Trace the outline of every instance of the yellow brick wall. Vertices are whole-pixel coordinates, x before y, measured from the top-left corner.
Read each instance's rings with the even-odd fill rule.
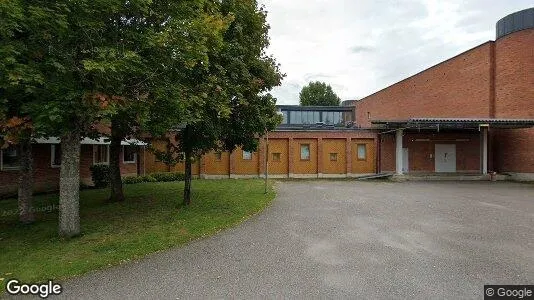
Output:
[[[318,155],[317,150],[317,139],[293,139],[293,152],[292,156],[293,162],[293,174],[317,174],[317,161]],[[301,144],[310,144],[310,160],[301,160]]]
[[[252,160],[243,160],[243,151],[240,147],[233,152],[234,158],[234,174],[239,175],[259,175],[259,156],[258,152],[252,152]]]
[[[212,152],[208,153],[202,157],[202,163],[204,166],[204,170],[205,174],[210,175],[228,175],[229,173],[230,154],[227,152],[221,152],[221,159],[217,161],[216,153],[212,151]]]
[[[147,149],[145,153],[146,157],[144,161],[145,164],[146,174],[161,172],[185,172],[185,163],[178,163],[174,166],[168,166],[163,162],[157,161],[154,153],[148,150]],[[165,151],[167,147],[167,141],[163,140],[151,140],[151,146],[160,151]],[[192,175],[200,175],[200,165],[198,162],[197,158],[192,165]]]
[[[346,174],[346,139],[322,139],[322,156],[323,168],[322,173],[327,174]],[[332,153],[337,153],[337,160],[332,162],[330,155]]]
[[[356,174],[361,173],[376,173],[376,162],[375,158],[376,152],[375,148],[376,148],[374,139],[352,139],[351,144],[352,168],[352,173]],[[365,160],[358,160],[357,150],[358,144],[362,144],[366,145],[367,156]]]
[[[288,139],[269,139],[269,156],[268,160],[269,174],[288,174]],[[280,161],[273,161],[273,153],[280,153]]]

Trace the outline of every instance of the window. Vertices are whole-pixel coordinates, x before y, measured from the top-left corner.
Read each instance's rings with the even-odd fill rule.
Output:
[[[351,112],[343,112],[342,114],[344,123],[345,122],[349,122],[353,121],[352,118],[353,114],[352,110]]]
[[[222,159],[222,154],[219,150],[219,152],[215,152],[215,160],[217,161],[221,161]]]
[[[314,120],[314,112],[312,111],[308,111],[308,123],[311,124],[315,124],[316,122]]]
[[[109,145],[94,145],[93,148],[93,164],[109,164]]]
[[[341,112],[334,112],[333,115],[333,123],[337,125],[338,124],[342,123],[341,114]]]
[[[338,153],[330,153],[330,161],[337,161]]]
[[[293,124],[302,124],[302,120],[301,115],[302,117],[302,112],[300,111],[291,111],[290,114],[290,123]]]
[[[19,169],[19,155],[18,151],[16,147],[12,145],[8,146],[10,147],[0,150],[1,154],[1,162],[0,160],[2,170],[14,170]]]
[[[300,147],[300,156],[301,160],[310,160],[310,145],[308,144],[301,144]]]
[[[51,167],[60,167],[61,163],[61,145],[59,144],[52,144],[51,147]]]
[[[252,160],[252,152],[247,151],[243,151],[243,156],[242,154],[243,160]]]
[[[357,147],[357,159],[360,160],[366,160],[367,157],[366,152],[366,144],[358,144]]]
[[[320,122],[321,121],[320,116],[320,112],[318,111],[314,111],[313,114],[313,123],[315,124]]]
[[[279,162],[281,159],[281,153],[272,153],[272,161],[277,162]]]
[[[326,111],[328,112],[323,112],[323,117],[322,119],[325,124],[333,124],[334,118],[334,112],[329,111],[331,112]]]
[[[283,117],[282,125],[283,124],[288,124],[288,111],[282,111]]]
[[[367,119],[370,120],[371,119],[371,115],[370,112],[367,112]]]
[[[135,163],[137,158],[136,147],[134,146],[123,146],[123,163]]]

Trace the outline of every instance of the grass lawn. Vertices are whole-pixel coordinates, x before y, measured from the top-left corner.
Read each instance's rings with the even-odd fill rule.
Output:
[[[259,212],[271,203],[275,195],[271,185],[269,194],[264,195],[263,180],[194,180],[192,192],[192,203],[190,207],[182,207],[183,182],[157,183],[146,183],[124,186],[127,200],[123,203],[105,203],[105,199],[109,196],[109,190],[83,190],[80,195],[82,236],[68,240],[57,238],[58,209],[58,194],[35,196],[34,208],[53,211],[36,213],[37,223],[30,225],[18,225],[16,213],[17,205],[16,199],[0,200],[0,296],[5,288],[5,282],[10,278],[15,278],[27,283],[43,281],[50,279],[61,280],[93,270],[140,258],[147,254],[177,246],[198,238],[213,234],[220,230],[237,224]]]

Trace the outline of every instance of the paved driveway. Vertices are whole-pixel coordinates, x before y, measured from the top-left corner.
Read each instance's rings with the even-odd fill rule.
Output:
[[[64,297],[91,298],[256,298],[260,297],[323,298],[396,298],[437,299],[482,298],[483,284],[534,284],[534,186],[525,184],[480,182],[474,183],[430,182],[410,182],[402,183],[339,181],[304,181],[279,183],[279,195],[274,204],[263,213],[238,227],[178,249],[153,255],[141,261],[97,272],[64,283]]]

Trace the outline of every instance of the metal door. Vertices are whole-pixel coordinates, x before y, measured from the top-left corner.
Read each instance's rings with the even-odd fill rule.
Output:
[[[445,172],[452,173],[456,172],[456,144],[435,144],[435,172]]]

